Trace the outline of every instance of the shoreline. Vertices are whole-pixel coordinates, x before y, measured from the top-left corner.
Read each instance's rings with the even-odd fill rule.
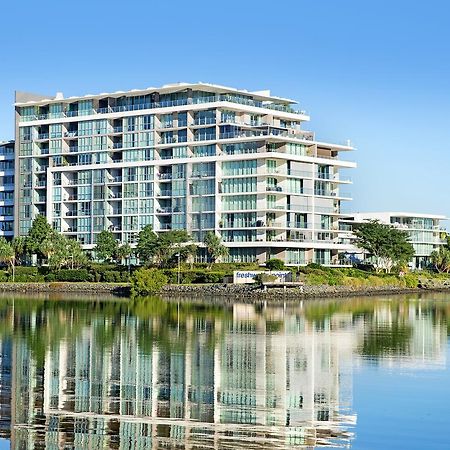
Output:
[[[175,298],[185,300],[210,297],[226,300],[232,303],[236,301],[250,303],[254,301],[292,301],[319,298],[339,298],[359,296],[393,295],[425,293],[430,292],[445,292],[450,291],[450,286],[446,284],[435,284],[428,286],[410,288],[395,286],[355,286],[305,285],[302,290],[298,287],[279,288],[273,287],[264,290],[253,285],[216,284],[190,285],[178,285],[170,284],[165,286],[157,295],[166,301]],[[20,293],[31,294],[35,293],[82,294],[109,294],[118,298],[130,298],[130,288],[128,283],[79,283],[75,282],[27,283],[9,283],[0,283],[0,293]]]

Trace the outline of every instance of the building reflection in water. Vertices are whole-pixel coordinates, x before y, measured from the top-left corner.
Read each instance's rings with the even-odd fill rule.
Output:
[[[355,312],[352,307],[329,311],[328,303],[320,302],[316,308],[267,308],[250,305],[237,305],[229,309],[190,309],[184,305],[160,305],[161,311],[140,305],[134,310],[124,307],[111,311],[92,311],[83,319],[73,314],[77,305],[60,310],[56,308],[14,313],[13,339],[1,343],[1,431],[5,433],[12,419],[11,447],[15,449],[53,448],[100,449],[215,448],[219,449],[312,447],[325,445],[350,446],[357,417],[352,410],[352,369],[358,354],[392,365],[397,358],[410,365],[426,356],[442,364],[446,337],[443,327],[436,326],[436,317],[412,303],[383,304],[384,309],[373,303],[371,309]],[[11,394],[11,419],[2,419],[7,416]],[[55,331],[57,319],[61,330]],[[392,331],[393,324],[402,328]]]

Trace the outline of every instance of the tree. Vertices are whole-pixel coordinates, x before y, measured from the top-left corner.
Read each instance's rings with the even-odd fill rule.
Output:
[[[435,268],[438,272],[442,272],[449,273],[450,271],[450,249],[446,246],[442,246],[437,250],[433,251],[430,256],[430,259]]]
[[[56,231],[52,230],[50,234],[42,241],[38,247],[39,252],[49,261],[51,257],[55,252],[60,239],[60,235]]]
[[[22,236],[17,236],[12,239],[11,245],[15,253],[16,259],[16,263],[21,264],[22,260],[26,253],[26,238]]]
[[[138,255],[140,259],[144,264],[148,264],[152,262],[158,242],[158,236],[153,230],[151,225],[146,225],[139,233],[138,237],[138,241],[136,250]]]
[[[111,231],[103,230],[98,234],[97,239],[97,243],[95,249],[96,254],[98,258],[107,261],[111,261],[116,259],[118,253],[119,245],[112,232]]]
[[[182,250],[186,243],[191,239],[188,233],[184,230],[171,230],[166,232],[162,232],[158,234],[154,232],[151,226],[148,225],[142,229],[138,236],[137,253],[141,261],[145,264],[149,264],[155,262],[162,267],[167,267],[172,260],[175,254]]]
[[[70,266],[71,269],[83,267],[87,265],[89,259],[86,253],[82,248],[80,243],[77,240],[64,237],[64,244],[65,248],[64,252],[67,256],[66,266]]]
[[[126,259],[130,257],[133,253],[133,249],[131,247],[128,243],[126,243],[118,247],[117,256],[118,260]]]
[[[221,238],[211,231],[208,231],[205,236],[204,241],[205,246],[208,254],[214,264],[220,258],[228,256],[229,252],[229,248],[222,244]]]
[[[369,221],[355,225],[354,232],[356,239],[355,245],[360,248],[365,250],[376,259],[375,267],[377,271],[384,270],[389,273],[394,265],[406,264],[414,256],[414,249],[412,245],[409,241],[408,233],[389,225],[380,223],[378,220],[369,220]]]
[[[158,234],[157,245],[155,251],[154,256],[158,264],[162,267],[167,267],[174,254],[178,253],[184,246],[191,239],[188,233],[184,230],[169,230],[171,231],[163,232]]]
[[[119,247],[117,253],[117,261],[121,263],[123,259],[125,260],[125,264],[128,265],[128,270],[130,270],[130,263],[129,259],[133,253],[133,249],[131,247],[128,243],[126,243],[120,246]]]
[[[11,245],[4,237],[0,237],[0,262],[5,263],[10,266],[11,266],[12,272],[12,280],[14,283],[15,273],[15,254],[14,250]]]
[[[65,267],[71,268],[72,269],[81,267],[86,265],[89,259],[78,241],[71,239],[56,232],[54,232],[51,238],[44,241],[41,246],[41,252],[47,257],[48,263],[51,267],[58,269]]]
[[[32,254],[37,254],[38,256],[42,256],[40,249],[42,242],[51,237],[54,231],[43,215],[38,215],[33,221],[31,228],[29,229],[27,237],[25,239],[25,246],[27,253]]]

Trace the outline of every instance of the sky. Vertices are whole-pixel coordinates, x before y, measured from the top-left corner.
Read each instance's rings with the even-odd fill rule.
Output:
[[[359,165],[351,174],[354,184],[350,190],[355,200],[345,209],[357,211],[406,211],[450,215],[450,202],[447,202],[450,135],[448,120],[450,109],[450,4],[443,0],[418,1],[414,0],[345,0],[217,1],[83,0],[74,2],[21,0],[2,3],[0,34],[0,140],[13,138],[13,113],[14,91],[18,90],[54,95],[60,90],[67,96],[143,88],[177,82],[206,82],[251,90],[270,89],[274,95],[295,99],[311,116],[311,122],[304,128],[314,130],[319,140],[343,143],[349,139],[356,148],[355,152],[343,155]]]

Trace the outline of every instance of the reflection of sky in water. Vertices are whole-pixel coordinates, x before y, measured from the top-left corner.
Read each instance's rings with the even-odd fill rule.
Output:
[[[14,429],[13,448],[32,449],[38,443],[49,448],[100,448],[183,448],[194,445],[204,448],[230,449],[295,448],[329,445],[359,448],[403,448],[407,438],[407,448],[439,448],[439,434],[450,416],[446,411],[450,388],[447,366],[447,303],[409,300],[361,299],[306,302],[299,306],[275,307],[240,305],[226,308],[169,304],[155,300],[136,303],[42,303],[16,301],[14,312],[0,302],[0,387],[0,435],[5,434],[10,418],[8,398],[8,367],[14,359],[12,400]]]
[[[10,449],[10,445],[9,441],[5,440],[0,438],[0,450],[8,450]]]
[[[437,449],[450,449],[450,444],[447,433],[450,422],[449,404],[450,400],[450,373],[448,367],[441,371],[435,367],[431,370],[399,370],[371,365],[365,365],[354,372],[353,384],[354,404],[354,409],[358,414],[357,435],[351,448],[358,449],[393,449],[406,448],[410,450]],[[447,346],[447,362],[450,357],[450,352]]]

